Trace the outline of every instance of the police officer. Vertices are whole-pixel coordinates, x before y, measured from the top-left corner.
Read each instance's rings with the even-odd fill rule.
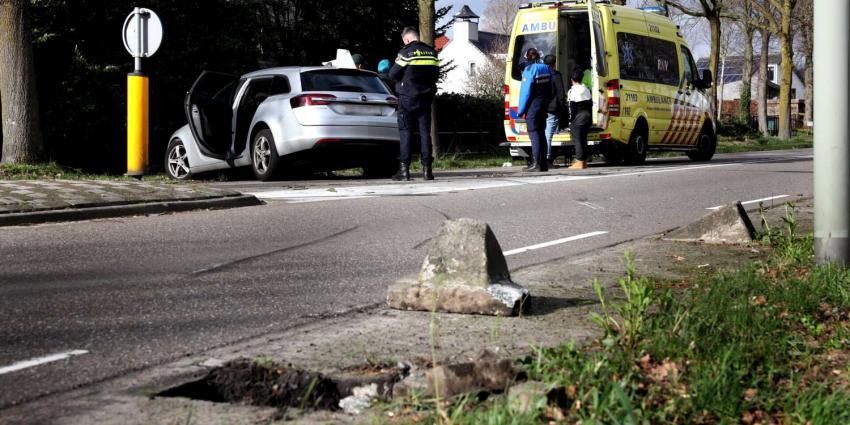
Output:
[[[591,93],[587,86],[582,82],[584,78],[584,73],[581,69],[577,68],[573,70],[571,77],[571,87],[567,95],[570,113],[570,132],[575,148],[576,160],[568,169],[585,169],[588,157],[587,144],[587,136],[588,130],[592,123],[592,106],[593,106]]]
[[[520,64],[522,71],[522,80],[517,115],[525,118],[527,131],[532,143],[532,163],[522,171],[548,171],[547,150],[545,131],[548,106],[552,95],[551,77],[550,68],[541,62],[539,52],[534,48],[529,48],[526,53],[524,62]]]
[[[406,27],[401,34],[405,46],[400,52],[388,75],[397,82],[396,87],[399,98],[398,121],[400,136],[400,164],[399,169],[393,180],[410,180],[411,142],[412,131],[417,124],[420,133],[421,157],[425,180],[433,180],[432,164],[433,160],[430,132],[431,122],[431,107],[436,91],[436,85],[439,75],[439,62],[436,51],[430,46],[419,41],[419,32],[411,27]]]

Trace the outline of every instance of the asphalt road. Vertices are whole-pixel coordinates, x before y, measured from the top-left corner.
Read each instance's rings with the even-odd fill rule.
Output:
[[[425,245],[446,218],[469,217],[489,222],[505,251],[512,269],[543,263],[660,232],[689,222],[708,212],[708,208],[732,202],[777,197],[766,204],[812,195],[812,151],[807,150],[719,156],[709,163],[691,163],[685,158],[654,160],[641,167],[593,167],[581,172],[558,170],[538,176],[503,170],[438,176],[437,182],[396,183],[350,179],[267,183],[237,182],[222,185],[258,194],[268,205],[235,209],[21,227],[0,228],[0,408],[94,382],[250,337],[278,331],[326,315],[383,302],[386,286],[397,278],[414,274],[425,255]],[[19,362],[81,349],[68,359],[12,371],[7,368]],[[517,249],[567,238],[566,242],[524,252]]]

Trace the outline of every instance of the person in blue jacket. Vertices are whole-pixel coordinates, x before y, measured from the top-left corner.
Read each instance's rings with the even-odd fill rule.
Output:
[[[522,171],[548,171],[547,153],[545,131],[548,106],[551,100],[552,86],[550,68],[541,62],[539,52],[534,48],[529,48],[524,56],[526,60],[519,65],[522,70],[522,80],[518,107],[516,116],[525,118],[527,131],[531,140],[532,150],[532,163]]]

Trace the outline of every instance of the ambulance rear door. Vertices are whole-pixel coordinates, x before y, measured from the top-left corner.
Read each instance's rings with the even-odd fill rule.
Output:
[[[606,99],[604,93],[600,90],[601,84],[601,78],[607,76],[607,64],[604,41],[604,34],[602,28],[602,15],[594,0],[588,0],[587,5],[588,19],[591,42],[591,60],[592,90],[593,108],[596,113],[592,114],[594,126],[605,128],[604,122],[605,104]]]

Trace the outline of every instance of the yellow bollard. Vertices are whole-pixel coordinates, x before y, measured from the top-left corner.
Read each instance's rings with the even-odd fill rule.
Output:
[[[144,73],[129,73],[127,84],[127,175],[141,178],[148,170],[149,119],[149,79]]]

